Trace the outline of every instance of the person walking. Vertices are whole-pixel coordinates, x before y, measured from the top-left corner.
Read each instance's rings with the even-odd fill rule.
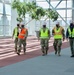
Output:
[[[58,56],[60,56],[61,49],[62,43],[62,37],[64,42],[65,37],[64,30],[64,29],[61,25],[60,27],[59,21],[54,28],[52,30],[52,34],[54,38],[54,43],[53,44],[55,52],[56,55],[58,52]]]
[[[15,52],[17,52],[18,38],[19,32],[20,24],[17,24],[17,27],[14,28],[12,36],[12,40],[14,37],[15,48]]]
[[[21,49],[22,44],[23,46],[23,50],[25,55],[26,49],[26,41],[28,34],[28,30],[24,27],[23,23],[21,26],[21,30],[18,36],[18,50],[17,54],[20,55]]]
[[[67,28],[66,35],[66,39],[68,40],[69,39],[70,46],[71,50],[71,57],[74,57],[74,22],[72,22],[72,23],[69,24],[71,25]]]
[[[41,55],[43,56],[47,55],[49,47],[49,45],[50,33],[49,29],[45,26],[47,25],[42,25],[44,26],[40,29],[39,33],[39,37],[41,45],[41,49],[43,54]]]

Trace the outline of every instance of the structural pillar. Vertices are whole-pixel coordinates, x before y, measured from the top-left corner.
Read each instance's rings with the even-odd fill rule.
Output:
[[[74,22],[74,0],[72,0],[72,9],[73,7],[72,12],[72,19]]]

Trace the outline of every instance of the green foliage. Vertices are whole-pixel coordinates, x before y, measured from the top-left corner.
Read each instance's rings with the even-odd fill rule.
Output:
[[[32,19],[36,19],[37,20],[41,19],[42,16],[45,16],[45,10],[42,8],[38,6],[37,5],[36,9],[33,10],[31,14],[30,12],[30,17],[31,15]]]
[[[57,12],[50,9],[48,9],[46,13],[48,17],[54,21],[58,19],[58,13]]]
[[[16,20],[20,22],[24,21],[23,20],[23,19],[19,17],[18,16]]]
[[[12,3],[12,8],[15,9],[16,9],[18,15],[17,20],[17,21],[22,22],[23,20],[24,17],[25,19],[25,14],[28,13],[32,19],[40,20],[42,16],[43,18],[46,14],[46,16],[54,21],[57,20],[58,16],[58,13],[50,9],[48,9],[46,10],[41,7],[36,5],[36,1],[35,3],[34,1],[30,3],[31,2],[25,3],[27,2],[20,2],[20,0],[14,0]]]

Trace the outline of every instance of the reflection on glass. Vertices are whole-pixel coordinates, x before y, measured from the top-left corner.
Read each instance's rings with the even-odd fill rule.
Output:
[[[11,5],[5,4],[5,8],[6,14],[12,15],[11,14]]]

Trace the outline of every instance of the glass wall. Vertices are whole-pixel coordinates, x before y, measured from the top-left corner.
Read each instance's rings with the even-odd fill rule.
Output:
[[[72,19],[72,0],[49,0],[45,1],[47,0],[33,0],[36,1],[37,5],[43,7],[45,9],[46,9],[50,7],[51,9],[55,8],[55,9],[59,14],[60,15],[58,19],[59,23],[60,21],[60,25],[61,25],[66,29],[67,28],[69,24]],[[11,22],[12,24],[11,20],[12,20],[13,20],[16,18],[12,15],[16,15],[14,13],[12,14],[11,10],[12,12],[11,7],[11,1],[13,0],[0,0],[0,36],[11,36],[12,25]],[[53,20],[48,19],[46,20],[48,21],[44,22],[44,19],[47,17],[45,17],[40,20],[42,21],[36,21],[34,25],[33,23],[32,26],[35,25],[35,30],[39,30],[39,29],[43,23],[45,23],[47,24],[47,25],[50,29],[51,31],[54,26],[55,26],[56,22],[51,21]],[[26,23],[31,20],[30,16],[27,14],[25,19],[25,23]],[[30,22],[27,26],[27,27],[31,33],[32,29],[33,31],[33,27],[29,27],[31,26]],[[25,1],[29,2],[30,1],[34,1],[32,0],[20,0],[21,2]],[[50,5],[48,2],[46,1],[49,1],[50,1]],[[14,17],[11,19],[11,15],[12,16]],[[13,25],[14,25],[17,23],[13,23]],[[14,21],[12,22],[16,22],[17,21]]]
[[[11,0],[0,0],[0,36],[10,36],[11,34]]]
[[[36,0],[37,4],[38,5],[44,8],[47,9],[47,8],[50,8],[53,9],[54,8],[59,13],[59,15],[61,15],[59,16],[58,20],[60,22],[60,25],[62,25],[66,29],[70,23],[71,20],[72,20],[72,0]],[[46,26],[49,26],[50,29],[51,31],[52,29],[55,26],[56,22],[54,22],[48,19],[48,21],[46,21],[47,24],[50,24]],[[50,1],[50,4],[48,3]],[[47,23],[47,22],[49,22],[49,23]],[[60,17],[60,16],[62,16]],[[47,1],[48,1],[48,2]],[[51,4],[51,5],[50,5]]]

